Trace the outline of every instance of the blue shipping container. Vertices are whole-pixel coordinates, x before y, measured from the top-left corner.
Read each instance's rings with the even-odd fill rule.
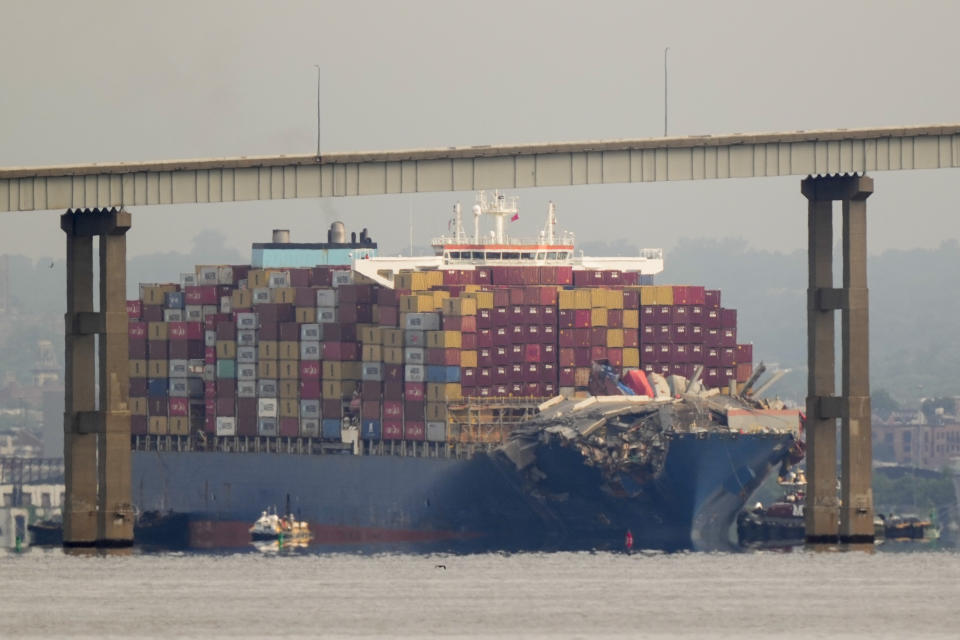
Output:
[[[381,439],[381,421],[373,419],[365,419],[362,421],[361,438],[367,440],[377,440]]]
[[[148,397],[165,397],[168,395],[169,385],[169,379],[165,378],[152,378],[148,380]]]
[[[339,440],[341,436],[341,419],[322,419],[322,437],[325,439]]]
[[[165,295],[164,306],[168,309],[184,309],[184,296],[183,292],[167,292]]]
[[[428,365],[426,373],[427,382],[436,383],[454,383],[460,381],[460,366]]]

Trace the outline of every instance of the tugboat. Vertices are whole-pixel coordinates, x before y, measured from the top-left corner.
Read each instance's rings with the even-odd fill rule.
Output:
[[[297,521],[293,515],[278,516],[274,511],[264,510],[261,515],[249,529],[253,541],[277,541],[282,544],[286,541],[292,542],[307,541],[311,536],[307,522]]]

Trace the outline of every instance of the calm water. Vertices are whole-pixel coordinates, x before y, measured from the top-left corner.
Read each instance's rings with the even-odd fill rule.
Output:
[[[310,637],[321,636],[572,637],[854,637],[867,638],[960,637],[960,554],[947,552],[899,553],[845,553],[645,554],[573,553],[458,556],[240,553],[228,555],[178,554],[136,554],[124,557],[71,557],[60,551],[32,550],[23,554],[0,554],[0,637]]]

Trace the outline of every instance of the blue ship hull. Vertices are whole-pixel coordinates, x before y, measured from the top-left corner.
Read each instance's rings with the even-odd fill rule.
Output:
[[[652,477],[633,476],[621,471],[613,478],[587,463],[578,450],[555,442],[538,446],[535,451],[536,481],[521,471],[499,450],[465,459],[424,457],[132,451],[133,499],[140,511],[156,510],[181,516],[189,530],[179,537],[191,546],[213,548],[247,545],[249,525],[269,506],[284,507],[310,524],[314,546],[432,551],[488,551],[621,549],[626,530],[632,530],[636,547],[670,550],[731,548],[730,528],[739,509],[774,467],[787,455],[794,438],[789,434],[708,434],[668,434],[668,450],[661,470]]]

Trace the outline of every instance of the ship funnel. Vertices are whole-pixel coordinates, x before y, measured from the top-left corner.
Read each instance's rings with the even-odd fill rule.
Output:
[[[272,242],[276,244],[286,244],[290,242],[290,231],[287,229],[274,229],[272,232]]]
[[[329,238],[329,242],[334,243],[345,244],[347,241],[345,227],[341,221],[336,221],[331,224]]]

